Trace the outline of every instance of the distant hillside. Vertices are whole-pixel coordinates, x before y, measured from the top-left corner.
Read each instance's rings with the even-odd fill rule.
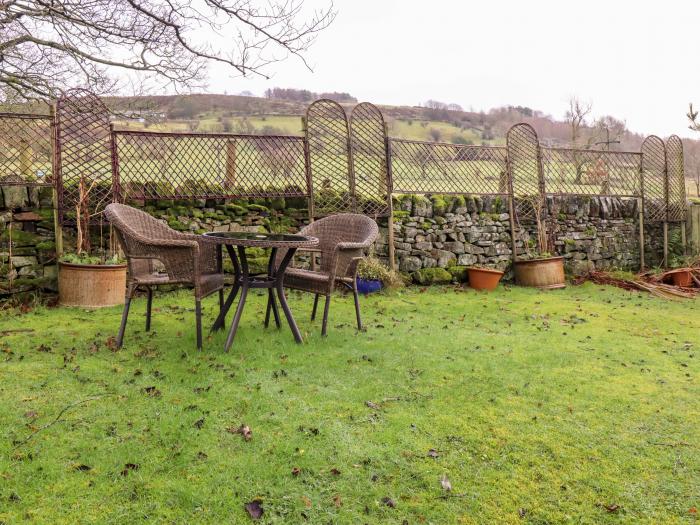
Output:
[[[133,116],[142,115],[145,124],[174,129],[193,129],[204,131],[233,129],[241,126],[251,131],[260,131],[266,127],[279,127],[278,132],[297,133],[302,126],[282,117],[301,117],[308,106],[308,101],[233,95],[198,94],[194,95],[183,95],[107,98],[106,103],[116,111]],[[395,136],[414,139],[467,144],[502,143],[509,127],[518,122],[527,122],[533,125],[545,144],[568,145],[571,134],[570,125],[536,110],[520,107],[495,108],[487,112],[476,112],[442,108],[410,106],[380,106],[389,124],[391,133]],[[623,129],[613,138],[621,143],[611,145],[611,149],[637,150],[643,139],[641,135]],[[299,90],[278,90],[284,96],[305,99],[317,94]],[[583,127],[581,135],[582,142],[590,145],[597,141],[591,136],[597,132],[594,127]],[[355,102],[342,102],[354,98],[346,93],[322,94],[335,95],[347,109],[351,109]],[[226,124],[226,119],[234,119],[230,126]],[[245,116],[249,122],[238,124]]]

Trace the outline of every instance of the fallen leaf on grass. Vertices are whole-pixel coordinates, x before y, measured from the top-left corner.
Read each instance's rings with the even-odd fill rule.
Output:
[[[615,513],[619,511],[622,507],[620,505],[616,504],[608,504],[610,505],[602,504],[598,504],[598,506],[600,506],[604,508],[608,513]]]
[[[244,507],[245,509],[253,520],[257,520],[261,518],[264,512],[261,502],[258,500],[253,500],[253,501],[246,503]]]
[[[233,434],[241,434],[246,442],[252,440],[252,431],[249,426],[243,424],[239,428],[231,427],[227,427],[226,431]]]
[[[312,505],[312,501],[306,496],[302,496],[301,499],[306,507],[310,509]]]
[[[452,486],[451,483],[446,474],[443,474],[443,475],[440,481],[441,481],[441,485],[444,490],[448,492],[452,490]]]
[[[342,500],[340,496],[340,495],[335,494],[333,498],[333,502],[336,507],[341,507],[342,505]]]
[[[148,386],[143,389],[143,392],[150,397],[160,397],[161,395],[161,391],[159,390],[154,386]]]
[[[116,338],[113,336],[109,336],[111,337],[108,337],[105,343],[105,345],[110,351],[115,352],[119,350],[118,345],[117,347]]]
[[[38,413],[32,410],[27,412],[24,415],[25,418],[34,420],[35,419],[38,417]]]
[[[130,463],[126,463],[122,471],[121,470],[121,475],[126,477],[128,475],[129,471],[135,471],[139,469],[139,465],[138,464]]]

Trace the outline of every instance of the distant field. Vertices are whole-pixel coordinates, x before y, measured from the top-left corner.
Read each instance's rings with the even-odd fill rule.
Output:
[[[230,123],[231,131],[235,133],[247,132],[258,133],[262,132],[295,135],[303,135],[302,115],[262,115],[246,117],[239,116],[227,117],[219,112],[210,112],[199,116],[191,121],[183,120],[149,124],[131,121],[117,123],[120,129],[142,129],[152,131],[183,132],[187,131],[208,132],[221,132],[225,130],[225,124]],[[450,143],[481,144],[485,142],[492,145],[505,145],[505,140],[501,138],[487,141],[482,140],[481,135],[477,130],[458,127],[446,122],[425,120],[398,119],[389,121],[389,134],[394,137],[415,140],[433,141],[435,133],[439,134],[438,141]]]
[[[464,143],[479,144],[484,142],[478,132],[472,129],[464,129],[445,122],[421,120],[401,120],[392,120],[389,127],[391,136],[413,140],[418,140],[433,141],[431,130],[435,130],[440,133],[439,142],[457,142],[461,139]],[[484,141],[488,143],[496,145],[506,143],[503,139],[492,141]]]

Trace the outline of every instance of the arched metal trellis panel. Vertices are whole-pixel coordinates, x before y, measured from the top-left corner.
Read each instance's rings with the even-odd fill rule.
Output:
[[[667,191],[666,168],[666,149],[663,140],[652,134],[646,138],[642,144],[641,150],[642,154],[642,174],[645,222],[662,222],[667,220]]]
[[[667,186],[668,190],[667,195],[667,220],[670,222],[682,222],[686,220],[686,194],[684,170],[683,145],[681,140],[677,135],[673,135],[666,140],[666,166]]]
[[[356,105],[351,114],[350,125],[352,171],[355,184],[355,199],[359,212],[372,216],[388,216],[390,211],[391,186],[389,178],[387,158],[387,145],[386,130],[383,115],[377,107],[367,102]]]
[[[58,99],[56,117],[56,161],[59,220],[63,223],[72,218],[79,196],[79,183],[82,177],[90,191],[90,212],[95,213],[102,211],[103,207],[113,200],[113,165],[109,111],[98,97],[86,90],[76,89],[68,92]]]
[[[537,135],[533,127],[525,123],[520,123],[511,127],[507,134],[506,140],[507,146],[507,158],[508,172],[514,204],[515,219],[535,219],[538,212],[543,212],[545,203],[539,144]]]
[[[308,145],[308,159],[309,163],[313,213],[314,217],[343,212],[352,212],[356,210],[354,195],[355,191],[350,156],[349,131],[345,111],[337,102],[325,99],[315,101],[309,106],[306,113],[306,137]]]

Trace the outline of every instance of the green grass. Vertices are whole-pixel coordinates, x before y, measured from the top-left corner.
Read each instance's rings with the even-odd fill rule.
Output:
[[[350,297],[333,299],[329,338],[321,338],[319,324],[309,322],[310,296],[292,295],[291,301],[306,341],[295,346],[288,329],[262,331],[263,298],[257,295],[250,302],[231,353],[222,353],[224,333],[206,339],[204,352],[194,351],[192,297],[187,292],[156,296],[153,333],[142,332],[144,299],[136,300],[124,349],[114,352],[108,342],[118,325],[119,308],[95,311],[38,308],[26,314],[4,311],[0,324],[0,506],[0,523],[248,523],[243,504],[259,497],[265,510],[263,523],[587,523],[696,523],[693,507],[700,507],[700,399],[698,351],[699,302],[670,302],[591,284],[548,293],[523,288],[501,288],[491,295],[447,287],[362,298],[367,332],[355,332]],[[244,424],[253,429],[250,442],[227,430]],[[206,323],[212,322],[216,300],[205,300]],[[447,475],[453,491],[444,491],[439,480]]]

